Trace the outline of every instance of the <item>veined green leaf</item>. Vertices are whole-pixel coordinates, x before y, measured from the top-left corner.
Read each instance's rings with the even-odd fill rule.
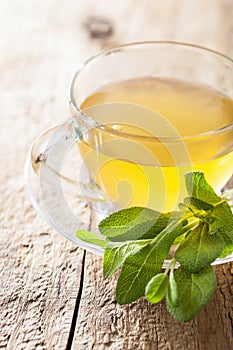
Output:
[[[224,248],[220,256],[222,258],[223,258],[233,253],[233,217],[231,209],[227,202],[224,200],[218,204],[213,208],[212,215],[213,221],[210,226],[210,230],[214,235],[216,231],[220,234],[222,239],[224,243]]]
[[[222,238],[218,233],[212,234],[209,233],[208,225],[206,223],[202,223],[190,232],[188,236],[183,243],[182,242],[175,254],[175,258],[181,265],[183,269],[193,273],[197,272],[206,267],[216,259],[221,253],[224,247],[224,243]]]
[[[161,301],[165,296],[166,295],[169,283],[169,280],[167,274],[163,273],[158,273],[160,274],[155,275],[148,283],[146,286],[145,293],[145,295],[148,301],[152,303],[157,303]]]
[[[221,236],[223,240],[224,244],[224,248],[219,257],[220,258],[224,258],[231,254],[233,254],[233,248],[232,237],[226,233],[221,233]]]
[[[76,233],[77,238],[83,241],[100,246],[101,247],[105,247],[105,246],[107,242],[103,240],[95,234],[86,230],[77,230]]]
[[[227,202],[224,200],[213,207],[212,214],[213,221],[210,227],[211,232],[221,231],[222,232],[227,233],[230,238],[231,236],[232,243],[233,245],[233,215],[230,207]]]
[[[153,239],[151,243],[137,251],[134,255],[130,255],[124,262],[118,281],[116,289],[116,296],[119,303],[124,304],[129,303],[139,298],[144,295],[146,285],[152,277],[160,272],[164,259],[165,259],[174,240],[180,233],[183,226],[182,221],[177,223],[168,225],[157,237]]]
[[[173,269],[170,273],[169,278],[169,284],[167,294],[169,295],[167,296],[172,303],[172,305],[176,306],[178,298],[177,289],[177,284],[174,277],[174,274]]]
[[[186,322],[192,319],[209,300],[211,297],[216,285],[216,278],[214,273],[212,267],[208,267],[198,273],[194,274],[188,272],[179,267],[174,274],[177,287],[177,297],[175,302],[170,298],[170,294],[168,292],[166,299],[167,303],[167,307],[169,311],[177,320],[182,322]]]
[[[103,272],[104,278],[108,278],[112,276],[115,271],[120,267],[128,256],[134,254],[140,249],[150,243],[150,240],[140,240],[138,241],[114,242],[109,242],[105,248],[104,254],[103,267]]]
[[[129,240],[136,240],[140,238],[145,239],[149,238],[153,238],[167,226],[170,221],[175,220],[181,217],[180,213],[175,212],[173,213],[161,213],[147,208],[139,207],[131,207],[133,208],[124,209],[112,214],[100,222],[99,227],[100,232],[110,240],[113,241],[119,241],[123,242]]]
[[[186,197],[184,200],[184,204],[190,208],[190,210],[197,211],[208,211],[212,209],[213,207],[213,205],[207,203],[199,199],[192,197]]]
[[[225,247],[222,252],[220,256],[218,257],[221,258],[225,258],[229,255],[233,254],[233,244],[230,245],[230,244],[226,246]]]
[[[190,197],[193,197],[209,204],[215,204],[219,203],[222,199],[217,195],[213,189],[207,182],[205,178],[203,173],[198,171],[196,172],[190,172],[185,174],[185,179],[187,191]]]

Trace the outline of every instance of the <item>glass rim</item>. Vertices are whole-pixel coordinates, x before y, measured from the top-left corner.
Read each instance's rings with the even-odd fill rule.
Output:
[[[70,88],[70,104],[71,108],[75,113],[75,117],[80,116],[89,124],[93,127],[100,128],[106,132],[116,135],[116,136],[131,137],[143,139],[147,139],[151,141],[157,139],[155,136],[141,135],[136,134],[132,133],[128,133],[118,130],[114,129],[103,124],[99,123],[94,119],[84,112],[76,102],[74,95],[74,88],[76,81],[80,74],[89,64],[93,62],[97,59],[105,56],[111,53],[115,53],[122,50],[126,48],[147,46],[152,45],[166,45],[177,46],[196,49],[207,53],[215,55],[227,61],[233,65],[233,59],[224,54],[212,49],[202,46],[194,44],[176,41],[137,41],[135,42],[127,43],[115,46],[106,50],[100,52],[92,56],[84,62],[78,70],[74,73]],[[222,127],[205,132],[191,135],[182,135],[179,137],[160,137],[159,140],[161,141],[163,140],[167,142],[174,142],[182,140],[187,140],[198,139],[204,137],[208,137],[223,133],[233,129],[233,122],[232,122]]]

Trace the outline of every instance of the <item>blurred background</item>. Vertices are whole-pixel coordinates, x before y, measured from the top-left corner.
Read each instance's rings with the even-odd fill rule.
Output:
[[[30,111],[30,115],[33,120],[28,124],[33,124],[34,116],[41,127],[41,131],[45,127],[64,119],[68,113],[68,100],[70,81],[75,70],[90,56],[106,48],[127,42],[149,40],[174,40],[192,43],[209,47],[233,56],[233,0],[148,0],[142,1],[134,0],[114,1],[110,2],[105,0],[65,0],[0,0],[0,69],[1,73],[0,86],[5,98],[1,95],[1,111],[6,110],[8,114],[15,113],[19,119]],[[59,103],[54,103],[55,98]]]

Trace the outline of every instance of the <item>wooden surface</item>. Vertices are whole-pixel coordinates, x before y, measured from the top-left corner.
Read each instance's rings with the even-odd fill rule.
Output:
[[[101,268],[102,259],[75,246],[50,228],[40,219],[31,206],[23,187],[23,169],[26,155],[33,140],[47,127],[59,123],[69,117],[68,96],[71,77],[78,66],[91,55],[106,47],[130,41],[149,40],[178,40],[203,45],[220,51],[233,57],[233,0],[158,0],[154,1],[120,0],[116,2],[81,0],[20,0],[1,0],[0,5],[0,124],[0,154],[1,158],[0,189],[1,208],[0,213],[0,349],[18,350],[45,349],[111,350],[120,349],[171,350],[175,349],[228,350],[233,349],[233,300],[233,263],[217,267],[218,286],[210,302],[193,321],[183,325],[175,321],[167,312],[164,304],[150,305],[143,299],[129,306],[118,306],[114,296],[115,278],[103,282]],[[91,224],[91,212],[80,202],[80,215],[84,215],[87,226]]]

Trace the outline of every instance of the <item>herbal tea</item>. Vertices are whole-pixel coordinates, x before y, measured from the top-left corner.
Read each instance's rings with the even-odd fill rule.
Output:
[[[117,83],[103,87],[83,102],[81,109],[103,126],[91,129],[79,144],[79,148],[90,177],[97,185],[106,198],[118,204],[121,208],[133,206],[144,206],[161,211],[167,211],[174,210],[185,195],[184,174],[188,171],[200,170],[204,172],[207,180],[218,192],[231,177],[233,163],[232,140],[228,133],[220,133],[213,136],[210,132],[221,128],[233,122],[233,101],[210,87],[203,85],[195,85],[180,81],[152,78],[142,78]],[[168,136],[173,138],[179,136],[177,142],[170,142],[159,137],[163,134],[163,127],[168,129]],[[200,138],[203,133],[207,134]]]

